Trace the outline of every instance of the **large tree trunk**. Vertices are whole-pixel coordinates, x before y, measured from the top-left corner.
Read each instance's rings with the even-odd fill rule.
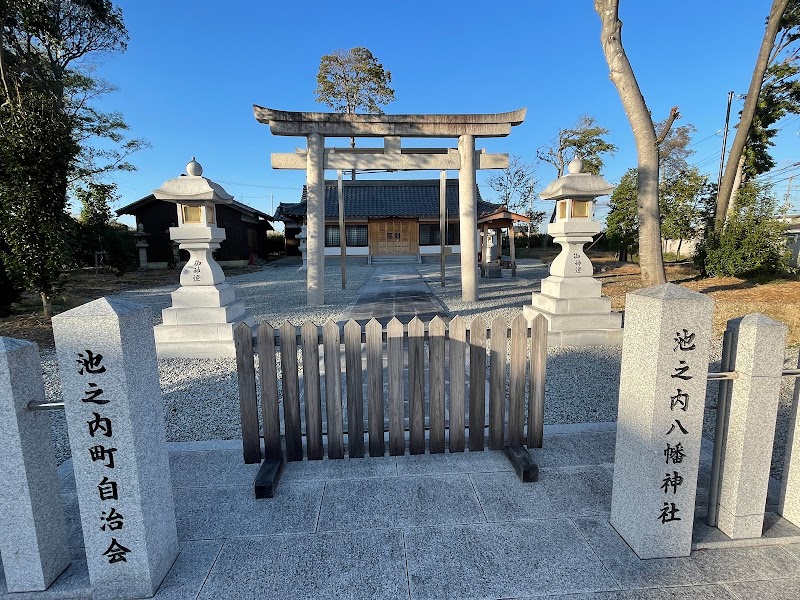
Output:
[[[42,302],[43,310],[43,316],[47,319],[52,318],[53,315],[52,310],[52,299],[48,294],[44,292],[40,292],[40,297]]]
[[[717,203],[715,215],[715,231],[720,232],[724,226],[729,205],[732,199],[735,178],[738,165],[743,153],[746,141],[757,105],[765,72],[768,66],[770,56],[780,25],[781,19],[786,9],[789,0],[773,0],[766,28],[740,119],[718,192]]]
[[[745,160],[745,156],[742,154],[738,162],[735,175],[726,213],[726,220],[729,219],[736,209],[736,201],[735,203],[736,196],[743,182],[743,177]]]
[[[659,168],[656,136],[651,116],[641,92],[621,41],[622,24],[618,16],[619,0],[595,0],[594,7],[601,20],[601,43],[610,72],[610,78],[616,87],[633,132],[637,148],[638,164],[637,209],[639,224],[639,256],[642,282],[646,286],[658,285],[666,282],[661,246],[660,217],[658,198],[658,178]]]

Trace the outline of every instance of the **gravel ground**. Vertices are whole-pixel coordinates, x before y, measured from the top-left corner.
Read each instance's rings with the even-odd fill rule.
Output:
[[[232,439],[240,437],[238,397],[234,359],[160,359],[159,367],[169,441]],[[621,347],[551,348],[548,354],[545,415],[546,424],[616,421]],[[305,278],[294,266],[277,266],[227,279],[236,286],[237,298],[243,300],[247,309],[259,322],[266,319],[275,327],[285,320],[298,324],[308,319],[320,324],[337,317],[357,295],[358,290],[372,275],[374,267],[350,265],[348,269],[348,290],[340,290],[339,267],[326,267],[326,305],[310,309],[304,305]],[[434,294],[454,317],[457,313],[469,320],[480,313],[488,321],[499,315],[511,321],[530,300],[531,292],[538,291],[540,279],[547,274],[546,267],[535,261],[520,261],[517,279],[480,279],[480,302],[468,305],[461,303],[458,266],[454,263],[446,268],[446,288],[440,288],[438,265],[419,265],[420,272]],[[792,400],[793,380],[786,378],[782,387],[772,473],[780,477]],[[175,286],[125,292],[120,297],[150,306],[155,324],[160,323],[160,310],[169,306],[169,294]],[[42,354],[47,400],[60,400],[55,357],[51,351]],[[63,413],[51,412],[60,463],[69,456]],[[721,351],[720,340],[712,343],[711,370],[718,370]],[[713,438],[714,410],[707,410],[703,434]],[[798,348],[787,350],[786,368],[794,368],[798,359]],[[709,386],[707,405],[715,406],[717,384]]]

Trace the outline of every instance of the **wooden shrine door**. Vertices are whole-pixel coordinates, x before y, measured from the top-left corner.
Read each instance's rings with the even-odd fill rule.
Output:
[[[370,253],[374,255],[401,255],[416,254],[418,250],[418,224],[417,220],[399,219],[388,219],[384,220],[369,221],[369,237]]]

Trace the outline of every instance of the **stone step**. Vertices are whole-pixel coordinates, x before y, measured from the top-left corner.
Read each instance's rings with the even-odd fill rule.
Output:
[[[406,264],[419,264],[420,260],[419,255],[372,255],[370,259],[371,264],[379,266],[383,265]]]
[[[161,354],[160,344],[172,342],[204,342],[227,341],[233,340],[233,333],[235,328],[241,321],[235,321],[230,323],[210,324],[175,325],[164,324],[154,327],[155,340]],[[243,320],[252,328],[256,325],[254,319],[250,316]]]
[[[530,305],[523,306],[523,313],[526,319],[532,320],[539,314],[543,315],[548,319],[550,331],[566,331],[617,329],[622,327],[622,317],[621,313],[612,312],[608,313],[574,314],[553,314],[546,311],[536,309]]]
[[[215,307],[191,307],[177,308],[173,307],[162,310],[162,320],[165,325],[223,324],[232,322],[238,319],[245,313],[244,302],[238,301],[225,306]]]
[[[621,346],[623,341],[623,329],[619,328],[613,328],[609,329],[578,330],[566,331],[552,331],[548,333],[548,347],[575,347],[598,346]]]

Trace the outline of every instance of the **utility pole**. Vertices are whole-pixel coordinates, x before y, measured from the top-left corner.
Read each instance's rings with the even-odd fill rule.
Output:
[[[788,185],[786,194],[785,199],[785,203],[788,208],[790,206],[791,194],[792,183],[794,176],[790,176],[788,180]]]
[[[719,190],[723,176],[725,152],[726,152],[727,135],[728,135],[731,106],[734,95],[734,91],[729,91],[727,98],[727,106],[725,122],[723,133],[722,148],[719,168],[718,181],[718,190],[717,201],[719,201]]]

